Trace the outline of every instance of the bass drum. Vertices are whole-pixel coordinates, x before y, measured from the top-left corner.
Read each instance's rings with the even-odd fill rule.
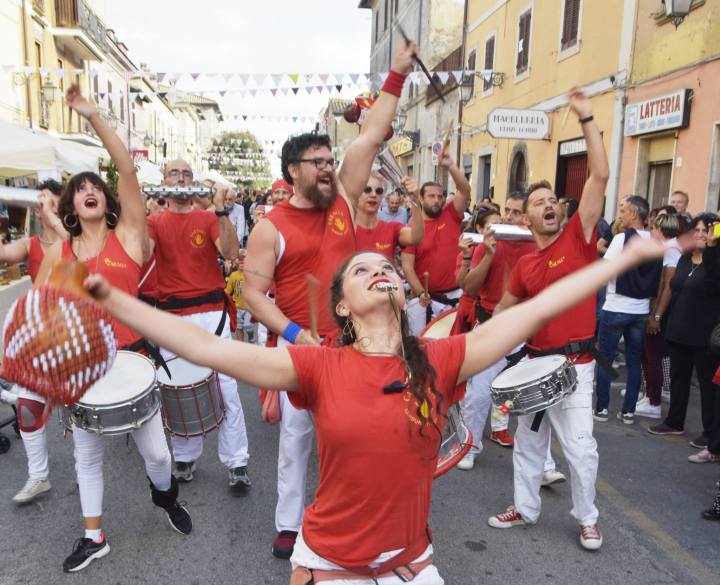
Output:
[[[473,438],[471,433],[464,423],[459,405],[454,403],[448,410],[439,450],[437,464],[434,477],[438,478],[452,469],[462,459],[472,446]],[[458,313],[454,308],[440,314],[429,323],[421,333],[420,337],[427,339],[441,339],[449,336]]]

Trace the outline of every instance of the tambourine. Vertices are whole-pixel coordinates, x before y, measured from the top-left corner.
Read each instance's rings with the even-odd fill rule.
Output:
[[[142,188],[143,192],[149,197],[154,198],[160,197],[165,198],[172,198],[170,197],[181,198],[206,197],[214,195],[216,189],[200,184],[192,184],[188,185],[177,185],[173,186],[163,185],[147,185]]]

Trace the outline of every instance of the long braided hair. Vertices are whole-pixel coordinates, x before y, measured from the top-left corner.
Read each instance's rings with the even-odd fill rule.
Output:
[[[436,387],[436,372],[430,362],[425,348],[418,338],[411,334],[406,312],[393,304],[399,323],[401,338],[400,347],[397,348],[398,354],[402,357],[407,374],[406,386],[417,402],[416,415],[420,423],[420,435],[428,425],[437,432],[439,438],[443,435],[436,421],[438,417],[433,417],[433,403],[437,414],[441,416],[443,399]],[[330,292],[331,312],[341,332],[338,342],[339,346],[349,346],[359,340],[351,315],[346,317],[336,313],[336,306],[344,298],[343,287],[347,268],[355,257],[369,252],[359,252],[350,256],[339,268],[333,276]],[[394,263],[388,260],[396,271]]]

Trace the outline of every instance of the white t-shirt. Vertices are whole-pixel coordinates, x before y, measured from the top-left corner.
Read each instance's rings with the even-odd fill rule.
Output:
[[[677,237],[667,241],[667,245],[673,247],[669,247],[664,254],[663,259],[663,268],[676,268],[681,257],[683,253],[677,247]]]
[[[648,314],[650,306],[650,299],[638,299],[626,296],[616,293],[616,280],[614,279],[607,285],[607,293],[605,302],[603,306],[603,310],[611,312],[634,314]],[[615,236],[612,240],[603,259],[609,260],[620,255],[623,249],[626,234],[622,233]],[[638,230],[637,235],[643,238],[648,238],[652,235],[647,231]]]

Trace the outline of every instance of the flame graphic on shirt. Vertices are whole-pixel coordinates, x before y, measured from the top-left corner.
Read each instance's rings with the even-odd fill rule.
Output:
[[[196,248],[204,248],[206,241],[206,235],[205,231],[200,229],[195,229],[191,234],[191,245]]]

